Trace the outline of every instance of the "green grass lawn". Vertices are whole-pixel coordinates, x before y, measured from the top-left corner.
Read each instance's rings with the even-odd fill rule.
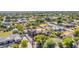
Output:
[[[0,31],[0,37],[8,37],[11,33],[11,31],[7,32],[4,32]]]

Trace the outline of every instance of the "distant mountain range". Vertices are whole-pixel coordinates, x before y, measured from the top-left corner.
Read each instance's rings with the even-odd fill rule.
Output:
[[[79,11],[4,11],[0,11],[0,13],[36,13],[47,12],[73,12],[71,13],[76,12],[77,13],[78,12],[79,12]]]
[[[19,14],[32,13],[79,13],[79,11],[0,11],[0,14],[6,14],[4,15],[11,14]]]

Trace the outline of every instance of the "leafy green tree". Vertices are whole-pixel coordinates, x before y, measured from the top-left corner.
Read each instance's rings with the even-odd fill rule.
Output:
[[[79,41],[79,37],[75,37],[74,39],[76,42]]]
[[[19,44],[15,43],[11,46],[14,48],[19,48]]]
[[[3,21],[3,16],[0,16],[0,21]]]
[[[63,48],[63,44],[62,41],[58,41],[60,42],[57,42],[59,47],[62,48]]]
[[[39,34],[35,36],[34,39],[38,44],[41,48],[42,47],[44,43],[48,38],[48,37],[42,34]]]
[[[51,37],[56,37],[56,33],[54,32],[52,32],[50,36]]]
[[[16,27],[18,30],[22,32],[24,30],[24,26],[21,24],[17,24]]]
[[[74,41],[72,37],[67,37],[63,39],[63,42],[67,49],[68,48],[72,48],[73,46]]]
[[[22,41],[21,39],[21,46],[22,48],[26,48],[27,46],[27,41],[23,39]]]
[[[57,32],[55,33],[57,37],[58,36],[59,36],[63,33],[61,32]]]
[[[75,36],[79,36],[79,27],[74,30],[74,34]]]
[[[37,20],[35,21],[39,24],[44,22],[46,20]]]
[[[46,41],[43,46],[43,48],[54,48],[56,45],[54,38],[50,38],[47,40]]]
[[[1,29],[1,24],[2,22],[0,20],[0,27]]]

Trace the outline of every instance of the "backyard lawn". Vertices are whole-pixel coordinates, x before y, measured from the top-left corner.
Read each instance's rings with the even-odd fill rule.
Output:
[[[4,32],[0,31],[0,37],[8,37],[11,33],[11,31],[7,32]]]

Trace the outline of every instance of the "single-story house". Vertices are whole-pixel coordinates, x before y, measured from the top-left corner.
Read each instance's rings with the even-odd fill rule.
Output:
[[[62,38],[67,37],[73,37],[73,32],[70,31],[66,31],[64,32],[60,35]]]

